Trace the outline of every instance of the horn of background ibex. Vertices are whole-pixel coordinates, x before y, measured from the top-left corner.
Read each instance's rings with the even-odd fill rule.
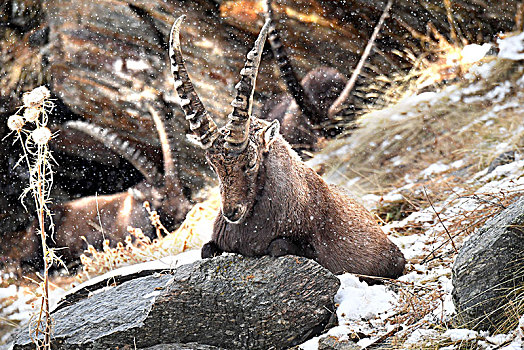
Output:
[[[176,19],[171,31],[169,53],[174,81],[174,85],[180,99],[180,104],[190,124],[190,128],[197,137],[202,147],[206,148],[210,147],[218,135],[217,126],[206,110],[195,91],[187,72],[182,55],[179,36],[181,24],[186,15],[183,15]]]
[[[276,29],[276,25],[273,17],[272,0],[267,0],[263,3],[266,8],[264,13],[265,15],[266,21],[270,21],[268,33],[268,40],[270,44],[282,78],[285,83],[288,90],[296,102],[301,112],[309,118],[312,122],[317,123],[321,122],[320,117],[321,113],[305,92],[303,86],[301,85],[293,67],[289,59],[285,48],[282,43],[279,35]]]
[[[172,150],[174,149],[172,137],[169,136],[165,123],[165,116],[161,116],[159,112],[150,104],[146,104],[147,108],[154,122],[159,138],[162,150],[163,159],[164,181],[164,187],[167,193],[176,194],[181,193],[181,189],[175,190],[174,186],[180,186],[178,174],[174,160]]]
[[[77,121],[69,121],[64,124],[65,128],[70,128],[78,130],[94,138],[103,144],[111,150],[116,152],[132,164],[144,177],[149,184],[156,185],[161,182],[161,176],[156,166],[145,158],[140,151],[129,145],[128,141],[123,141],[120,136],[106,129],[90,123],[76,120]]]
[[[232,102],[233,110],[228,117],[228,122],[226,126],[227,133],[225,138],[226,144],[226,148],[236,151],[241,151],[245,149],[248,140],[250,120],[253,102],[253,97],[257,75],[261,60],[262,53],[270,22],[266,21],[260,32],[252,50],[247,54],[247,58],[244,67],[240,72],[241,78],[240,82],[235,86],[236,90],[236,97]]]
[[[329,117],[333,117],[339,112],[343,109],[343,105],[349,97],[351,92],[362,69],[367,58],[371,52],[374,43],[387,17],[392,6],[394,0],[388,0],[384,10],[377,24],[359,61],[343,91],[329,109],[328,113]]]

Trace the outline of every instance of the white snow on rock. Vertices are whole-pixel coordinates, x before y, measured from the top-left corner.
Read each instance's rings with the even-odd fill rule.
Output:
[[[477,62],[484,58],[488,51],[491,49],[492,45],[488,43],[482,45],[474,44],[467,45],[462,49],[461,54],[462,57],[460,62],[464,63],[469,64]]]
[[[444,338],[448,338],[453,342],[469,340],[477,338],[479,334],[475,331],[467,329],[448,329],[443,335]]]
[[[513,60],[524,60],[524,32],[520,33],[520,34],[502,39],[500,39],[497,41],[499,48],[499,52],[498,57],[501,58]]]

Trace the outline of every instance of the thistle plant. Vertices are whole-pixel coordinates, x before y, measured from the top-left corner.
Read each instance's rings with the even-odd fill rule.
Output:
[[[45,86],[41,86],[23,95],[23,104],[14,115],[10,116],[7,123],[9,128],[15,136],[15,141],[20,143],[22,150],[22,154],[16,166],[25,163],[29,172],[29,184],[20,197],[25,208],[24,200],[29,194],[34,200],[43,252],[44,272],[40,285],[41,295],[41,304],[30,325],[30,335],[37,349],[51,349],[51,320],[49,312],[49,289],[48,272],[53,263],[60,261],[46,243],[47,239],[46,229],[52,234],[53,228],[51,213],[48,206],[50,202],[50,192],[53,184],[52,157],[48,144],[53,135],[47,126],[48,120],[48,115],[54,107],[54,103],[50,99],[50,92]],[[46,227],[46,222],[50,224]]]

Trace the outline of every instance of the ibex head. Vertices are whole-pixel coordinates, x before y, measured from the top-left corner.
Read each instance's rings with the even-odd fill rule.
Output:
[[[232,102],[233,110],[228,116],[228,123],[219,130],[213,120],[207,112],[195,91],[188,75],[181,52],[179,36],[181,22],[185,16],[181,16],[175,22],[171,31],[170,46],[170,52],[171,64],[175,82],[175,87],[179,96],[181,106],[199,145],[206,150],[206,157],[219,178],[222,202],[222,214],[227,221],[233,223],[240,223],[246,218],[256,199],[257,189],[261,186],[262,178],[259,174],[264,156],[273,141],[279,134],[279,121],[268,122],[252,117],[253,96],[257,74],[268,29],[268,21],[263,27],[256,41],[252,50],[248,53],[245,65],[241,72],[241,80],[236,86],[236,97]]]

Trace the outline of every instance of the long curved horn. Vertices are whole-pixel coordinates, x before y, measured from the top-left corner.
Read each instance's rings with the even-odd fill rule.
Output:
[[[206,110],[195,91],[187,72],[184,62],[180,46],[180,38],[179,40],[180,27],[185,15],[183,15],[176,19],[171,31],[169,53],[174,80],[174,85],[181,101],[180,104],[190,124],[190,128],[197,137],[198,140],[203,148],[209,148],[218,135],[217,126]]]
[[[300,83],[295,71],[290,61],[285,48],[282,43],[280,36],[277,30],[273,15],[272,2],[271,0],[265,0],[263,4],[264,6],[264,17],[271,22],[268,33],[268,39],[281,76],[286,85],[287,89],[296,102],[302,113],[314,122],[319,122],[321,119],[321,113],[305,92],[303,87]]]
[[[165,116],[162,112],[162,116],[150,103],[147,103],[146,106],[154,122],[157,132],[161,146],[163,159],[164,181],[164,187],[173,187],[172,184],[178,180],[177,173],[172,150],[173,150],[172,143],[168,134],[165,123]],[[178,195],[179,193],[174,194]]]
[[[247,54],[247,58],[244,67],[240,72],[241,78],[240,82],[235,86],[236,90],[236,96],[231,105],[234,107],[232,113],[229,114],[226,126],[227,132],[225,138],[226,143],[225,148],[239,152],[245,149],[248,140],[250,120],[253,103],[253,97],[258,70],[260,65],[263,48],[269,28],[269,21],[266,21],[260,32],[252,50]]]
[[[349,97],[352,90],[359,76],[362,69],[367,58],[371,52],[374,43],[387,17],[392,6],[394,0],[388,0],[388,1],[378,22],[375,27],[373,32],[362,55],[349,80],[344,89],[339,96],[330,107],[328,113],[328,117],[332,118],[339,112],[343,109],[343,105]]]
[[[78,130],[90,136],[103,144],[111,150],[124,158],[132,164],[144,177],[148,183],[157,186],[161,181],[161,176],[156,166],[144,157],[140,151],[129,145],[129,142],[123,141],[121,137],[109,130],[88,122],[81,121],[75,120],[77,121],[68,121],[62,125],[65,127]]]

